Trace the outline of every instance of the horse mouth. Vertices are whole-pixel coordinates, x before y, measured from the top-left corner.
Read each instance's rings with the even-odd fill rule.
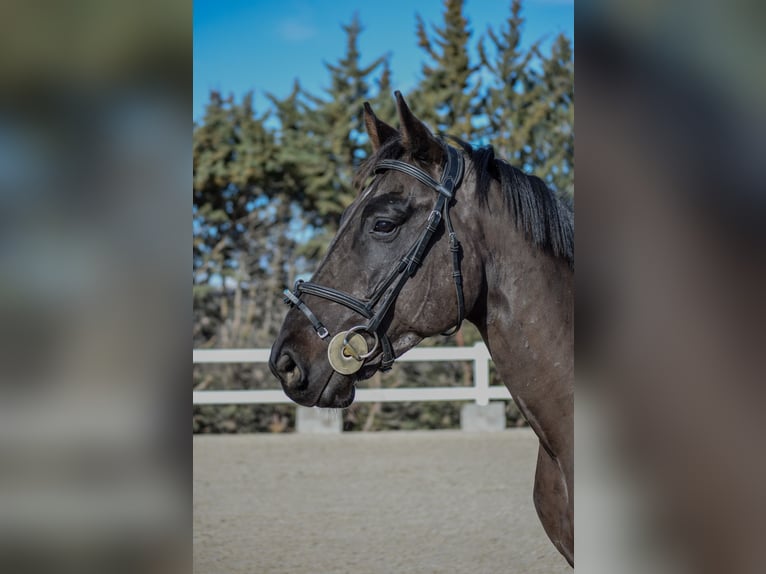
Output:
[[[356,373],[352,375],[345,375],[332,371],[317,399],[313,406],[324,408],[346,408],[353,403],[356,392],[356,383],[369,379],[380,370],[383,360],[383,352],[379,352]],[[423,338],[411,333],[407,333],[394,344],[395,353],[397,357],[416,345]]]
[[[360,371],[353,375],[344,375],[334,372],[329,377],[314,406],[325,408],[346,408],[351,405],[355,397],[356,391],[356,383],[371,378],[379,369],[381,361],[377,361],[377,364],[366,364]]]
[[[317,400],[314,406],[325,408],[346,408],[351,405],[355,397],[355,378],[333,372],[328,379]]]

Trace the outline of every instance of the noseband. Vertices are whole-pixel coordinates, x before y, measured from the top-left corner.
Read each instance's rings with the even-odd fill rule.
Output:
[[[454,147],[444,144],[447,160],[441,179],[437,182],[426,172],[414,166],[398,160],[383,160],[375,167],[375,173],[393,170],[407,174],[438,193],[438,197],[427,220],[425,229],[404,256],[390,272],[368,300],[362,300],[342,291],[310,282],[297,281],[293,291],[284,289],[284,302],[299,309],[310,321],[317,335],[323,340],[331,334],[301,298],[303,294],[313,295],[342,305],[367,319],[367,323],[355,326],[347,331],[336,334],[333,340],[342,338],[338,345],[330,344],[330,349],[340,349],[339,356],[335,358],[328,352],[330,363],[336,371],[348,374],[355,372],[381,347],[382,353],[381,371],[389,370],[395,361],[392,345],[381,325],[388,311],[407,281],[421,265],[424,254],[443,218],[449,235],[449,247],[452,254],[453,273],[458,307],[458,317],[456,327],[443,334],[452,335],[459,329],[464,317],[464,301],[460,263],[460,244],[454,231],[450,217],[450,204],[461,182],[464,169],[462,156]],[[350,344],[362,331],[370,334],[374,338],[373,348],[367,351],[366,341],[362,342],[360,351],[358,343]],[[351,360],[353,370],[339,369],[338,361]]]

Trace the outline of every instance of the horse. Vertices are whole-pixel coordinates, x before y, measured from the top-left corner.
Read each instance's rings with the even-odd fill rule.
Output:
[[[457,331],[465,318],[477,327],[505,384],[540,441],[532,500],[547,536],[570,564],[574,565],[573,403],[574,399],[573,320],[574,294],[574,220],[572,207],[558,199],[542,180],[526,173],[495,157],[492,146],[476,148],[456,138],[435,136],[411,111],[399,91],[395,93],[399,130],[378,119],[368,102],[363,105],[364,122],[373,153],[361,164],[354,179],[360,193],[341,216],[339,228],[311,280],[284,291],[284,300],[290,307],[270,354],[269,366],[290,399],[303,406],[345,408],[354,401],[355,383],[391,366],[395,359],[428,336]]]

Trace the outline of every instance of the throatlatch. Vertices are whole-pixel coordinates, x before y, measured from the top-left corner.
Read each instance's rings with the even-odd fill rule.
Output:
[[[447,158],[446,166],[438,183],[427,173],[419,168],[398,160],[383,160],[375,167],[375,173],[394,170],[407,174],[439,194],[429,215],[423,232],[368,300],[362,300],[342,291],[310,282],[297,281],[293,290],[284,289],[284,302],[299,309],[309,320],[317,335],[323,340],[331,334],[301,298],[303,294],[313,295],[342,305],[369,320],[365,323],[335,334],[328,346],[328,360],[335,371],[345,375],[350,375],[360,370],[366,361],[375,355],[380,345],[382,354],[381,371],[389,370],[395,361],[392,345],[385,331],[380,332],[382,323],[387,313],[407,281],[422,264],[423,256],[443,219],[448,233],[449,248],[452,253],[453,278],[455,285],[458,308],[458,316],[456,326],[444,334],[451,335],[459,329],[464,317],[464,301],[460,263],[460,245],[450,219],[450,205],[462,180],[464,169],[463,157],[458,150],[442,142]],[[362,333],[367,333],[374,339],[371,349]]]

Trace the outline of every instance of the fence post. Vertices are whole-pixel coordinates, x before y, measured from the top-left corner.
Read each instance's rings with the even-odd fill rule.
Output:
[[[476,389],[476,396],[475,403],[480,406],[485,406],[489,404],[489,384],[490,380],[489,371],[489,366],[490,356],[484,343],[475,343],[473,348],[474,352],[473,364],[474,372],[474,385]]]
[[[462,405],[460,417],[461,430],[473,432],[500,431],[506,427],[505,412],[505,405],[500,402],[489,403],[489,363],[491,357],[484,343],[476,343],[473,348],[474,354],[473,360],[474,370],[475,403]]]
[[[296,432],[301,433],[323,434],[330,433],[338,433],[342,432],[343,426],[343,418],[342,411],[338,410],[326,410],[314,407],[310,407],[296,406]]]

